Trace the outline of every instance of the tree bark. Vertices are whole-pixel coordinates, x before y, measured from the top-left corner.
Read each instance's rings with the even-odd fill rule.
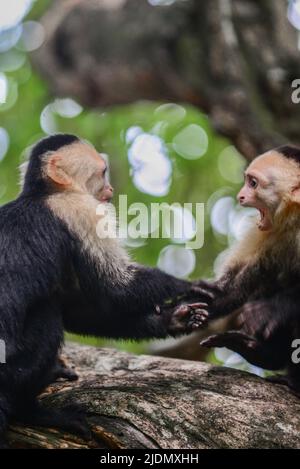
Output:
[[[12,447],[19,448],[165,448],[171,449],[178,448],[202,449],[211,448],[300,448],[300,399],[288,391],[286,387],[269,383],[258,377],[245,372],[196,362],[147,356],[137,356],[111,349],[101,349],[73,344],[68,344],[65,349],[66,358],[75,365],[80,377],[78,383],[58,383],[50,387],[41,398],[45,405],[57,408],[75,402],[84,406],[92,429],[93,439],[87,442],[74,435],[52,429],[28,428],[16,424],[10,427],[9,440]]]
[[[179,0],[168,6],[151,6],[147,0],[70,0],[55,2],[42,20],[47,31],[47,41],[33,56],[34,62],[45,77],[55,95],[71,95],[88,107],[98,107],[128,103],[141,99],[192,103],[208,113],[217,130],[229,138],[249,160],[259,153],[289,140],[300,144],[299,125],[300,105],[293,104],[291,99],[293,79],[300,77],[300,54],[298,48],[298,33],[287,20],[287,0],[211,0],[207,2],[196,0]]]

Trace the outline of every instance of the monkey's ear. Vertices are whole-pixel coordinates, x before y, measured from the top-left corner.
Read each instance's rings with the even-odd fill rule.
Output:
[[[62,167],[61,163],[62,159],[62,158],[59,154],[55,154],[49,157],[47,164],[47,175],[56,183],[62,186],[70,186],[72,183],[72,179],[66,173]]]

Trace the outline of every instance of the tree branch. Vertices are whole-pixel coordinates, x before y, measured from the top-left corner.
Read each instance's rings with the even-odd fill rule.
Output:
[[[42,397],[44,404],[58,408],[71,402],[81,403],[85,408],[93,431],[93,439],[88,442],[57,430],[29,428],[14,425],[10,428],[9,439],[12,446],[20,448],[161,448],[300,448],[300,400],[283,386],[271,384],[258,377],[241,371],[195,362],[147,356],[137,356],[111,349],[100,349],[68,343],[65,351],[67,359],[75,364],[80,376],[79,383],[54,384]]]

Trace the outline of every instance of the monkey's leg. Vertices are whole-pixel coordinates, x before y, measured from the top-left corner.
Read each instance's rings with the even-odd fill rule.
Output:
[[[83,409],[78,405],[74,404],[58,409],[52,409],[45,407],[36,401],[36,402],[31,403],[30,407],[27,407],[26,412],[18,413],[17,416],[19,422],[20,420],[23,424],[44,427],[52,427],[64,430],[81,436],[87,440],[91,438],[91,432]]]
[[[199,344],[206,347],[225,347],[239,354],[250,363],[261,368],[272,370],[278,370],[284,367],[283,357],[275,348],[270,346],[270,344],[261,342],[255,338],[237,331],[230,331],[223,334],[213,335]]]

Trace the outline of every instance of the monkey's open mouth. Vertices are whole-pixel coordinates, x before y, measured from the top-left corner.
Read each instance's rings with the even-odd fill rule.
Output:
[[[267,210],[259,209],[258,209],[260,214],[260,218],[257,224],[258,228],[263,231],[266,231],[271,229],[272,227],[272,222],[269,214]]]
[[[260,216],[259,225],[259,226],[264,224],[265,216],[265,212],[261,209],[259,209]]]

